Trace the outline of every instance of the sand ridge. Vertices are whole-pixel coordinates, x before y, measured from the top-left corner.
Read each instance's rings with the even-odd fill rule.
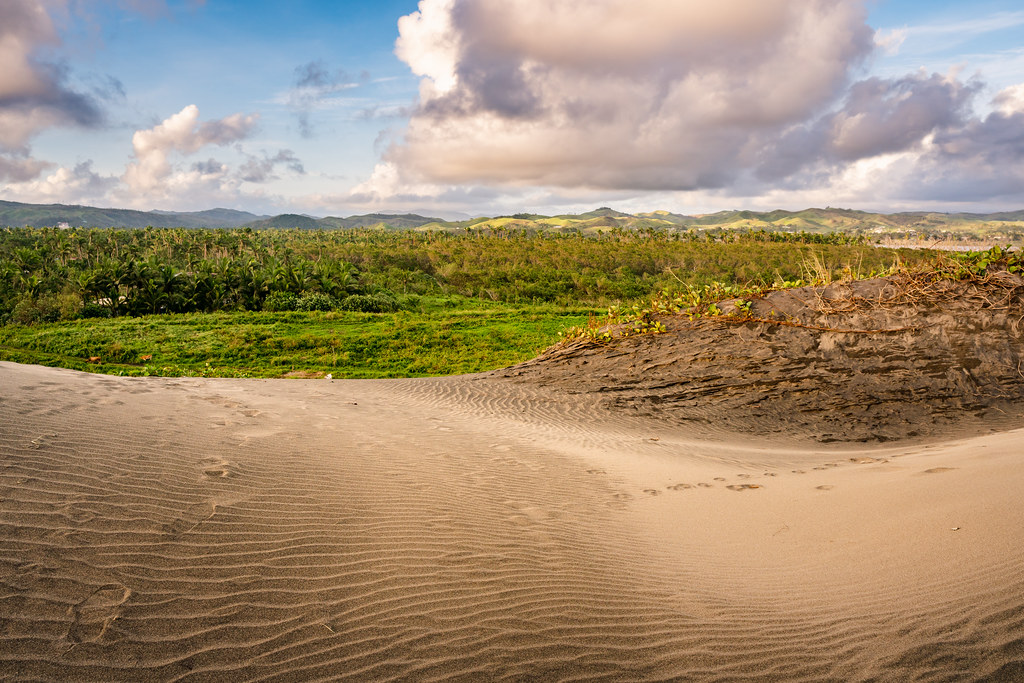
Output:
[[[709,436],[663,420],[606,408],[601,396],[513,378],[487,376],[395,381],[127,379],[0,362],[0,678],[17,680],[449,680],[725,679],[832,680],[1013,679],[1024,672],[1024,571],[1018,558],[1024,529],[1019,430],[925,442],[780,445],[719,432]]]

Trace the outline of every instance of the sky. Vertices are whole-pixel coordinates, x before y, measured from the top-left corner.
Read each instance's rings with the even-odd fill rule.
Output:
[[[304,213],[317,216],[410,211],[443,217],[587,211],[601,205],[634,212],[660,210],[694,214],[727,209],[769,210],[832,206],[877,211],[998,211],[1024,208],[1024,9],[1018,0],[616,0],[332,0],[3,0],[0,4],[0,200],[183,211],[225,207],[261,214]]]

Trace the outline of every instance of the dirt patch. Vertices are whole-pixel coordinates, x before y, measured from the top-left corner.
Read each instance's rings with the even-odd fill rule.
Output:
[[[319,379],[325,377],[325,373],[321,371],[313,371],[298,370],[294,371],[290,371],[281,375],[282,378],[289,379]]]

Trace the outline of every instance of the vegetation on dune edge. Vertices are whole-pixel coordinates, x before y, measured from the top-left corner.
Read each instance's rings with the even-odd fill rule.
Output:
[[[658,334],[667,332],[662,320],[665,316],[684,315],[691,319],[711,319],[726,322],[756,322],[797,326],[827,331],[831,328],[812,327],[798,321],[779,316],[759,317],[751,311],[754,303],[773,292],[800,287],[821,287],[834,283],[833,273],[819,261],[806,264],[808,280],[778,281],[772,286],[761,284],[729,285],[717,282],[697,287],[685,283],[682,292],[662,290],[646,301],[638,303],[627,309],[611,306],[604,317],[591,316],[585,325],[574,326],[559,333],[561,346],[576,342],[588,344],[611,344],[614,340],[640,334]],[[1001,273],[1024,274],[1024,253],[995,246],[985,251],[958,253],[937,253],[929,261],[909,266],[899,262],[882,272],[864,273],[846,269],[838,281],[844,284],[876,277],[888,277],[902,290],[904,302],[930,299],[931,283],[945,281],[969,281],[981,284],[988,284]],[[890,332],[899,330],[834,330],[852,332]]]

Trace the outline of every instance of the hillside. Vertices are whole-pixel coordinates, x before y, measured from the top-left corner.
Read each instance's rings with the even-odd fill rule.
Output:
[[[322,218],[301,214],[288,213],[270,217],[225,208],[194,212],[139,211],[64,205],[39,205],[0,201],[0,226],[68,226],[141,228],[146,227],[225,228],[332,230],[364,228],[452,232],[475,231],[527,231],[595,234],[622,231],[726,230],[731,231],[760,230],[823,233],[836,232],[938,238],[949,232],[964,238],[1018,240],[1024,238],[1024,210],[984,214],[961,213],[907,212],[887,214],[835,208],[810,208],[798,211],[778,210],[763,212],[744,210],[721,211],[709,214],[689,215],[660,211],[631,214],[605,207],[579,214],[548,215],[528,213],[452,221],[411,213],[373,213],[343,217],[330,216]]]
[[[143,211],[57,204],[30,204],[0,200],[0,226],[17,227],[33,226],[38,227],[58,226],[64,224],[74,227],[119,227],[130,228],[161,227],[209,228],[233,228],[265,217],[246,212],[220,208],[194,212]]]

